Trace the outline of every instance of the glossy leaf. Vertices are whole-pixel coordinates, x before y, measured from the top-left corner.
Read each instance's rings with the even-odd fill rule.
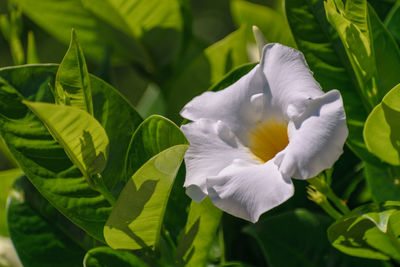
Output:
[[[400,165],[400,84],[392,89],[383,99],[381,104],[377,105],[370,114],[365,124],[364,133],[364,138],[368,149],[373,153],[384,161],[394,165]]]
[[[8,232],[6,216],[6,204],[8,195],[10,190],[13,183],[16,178],[23,174],[23,172],[19,169],[10,169],[12,170],[0,171],[0,236],[9,236]]]
[[[205,49],[203,53],[194,59],[183,71],[180,75],[169,87],[167,99],[169,104],[167,112],[168,117],[176,121],[180,120],[177,115],[183,106],[194,97],[207,90],[212,85],[217,82],[227,73],[232,69],[240,65],[248,62],[246,46],[246,28],[243,27],[238,30],[225,37],[225,38]]]
[[[15,2],[29,18],[56,38],[66,44],[70,42],[70,33],[72,28],[75,28],[79,33],[81,45],[89,57],[95,60],[102,60],[99,56],[110,50],[113,59],[118,62],[134,61],[145,66],[151,67],[150,60],[146,52],[136,40],[128,36],[123,32],[105,23],[101,20],[95,17],[92,13],[85,9],[80,0],[66,0],[62,1],[46,0],[15,0]]]
[[[212,202],[207,198],[199,203],[192,201],[189,212],[184,234],[180,237],[175,256],[177,264],[187,266],[204,266],[207,261],[211,247],[215,237],[222,215],[222,211],[214,206]]]
[[[398,237],[400,233],[400,226],[399,222],[400,216],[400,202],[388,201],[381,204],[370,204],[356,208],[349,214],[341,218],[329,227],[328,232],[328,237],[333,246],[345,253],[354,256],[376,259],[385,260],[392,258],[400,260],[400,247]]]
[[[149,266],[139,258],[133,254],[129,252],[125,251],[120,251],[112,249],[108,247],[98,247],[92,249],[86,253],[83,263],[84,267],[104,267],[108,266],[129,267],[144,267]]]
[[[277,42],[292,47],[296,47],[292,34],[286,20],[285,16],[277,11],[269,7],[241,0],[236,0],[231,2],[231,8],[232,14],[234,21],[237,26],[247,25],[249,28],[253,25],[258,26],[264,35],[266,39],[269,43]]]
[[[14,156],[27,176],[43,195],[47,199],[62,213],[73,222],[99,240],[104,240],[103,233],[103,228],[111,210],[111,207],[101,194],[91,189],[78,168],[74,167],[62,148],[53,138],[37,117],[33,115],[20,101],[24,98],[31,101],[54,102],[51,90],[47,85],[54,82],[57,69],[57,65],[33,65],[28,66],[0,69],[0,75],[4,80],[0,87],[0,127],[0,132]],[[123,175],[124,158],[133,132],[142,120],[132,107],[114,88],[97,78],[90,76],[92,87],[93,102],[95,118],[101,123],[109,137],[110,143],[109,156],[113,158],[113,162],[108,164],[102,174],[103,179],[110,191],[117,195],[127,179]],[[114,120],[122,116],[125,120]]]
[[[69,48],[61,63],[57,72],[55,84],[55,98],[57,103],[61,103],[67,105],[74,106],[86,111],[93,116],[93,108],[91,88],[89,75],[86,64],[85,58],[82,50],[79,44],[76,33],[72,29],[71,36],[71,40]]]
[[[285,213],[264,219],[256,224],[245,227],[244,231],[255,239],[261,248],[265,258],[269,266],[326,266],[327,261],[334,266],[346,266],[350,267],[355,266],[384,266],[377,261],[359,259],[341,254],[329,244],[326,235],[326,229],[331,221],[329,217],[303,209],[297,209]]]
[[[320,83],[323,90],[327,91],[333,89],[337,89],[341,92],[347,117],[347,123],[349,131],[349,136],[347,140],[347,144],[357,156],[365,160],[372,162],[376,161],[375,157],[366,149],[362,134],[364,122],[367,117],[366,109],[369,105],[360,100],[360,93],[357,89],[357,83],[353,81],[354,72],[347,67],[351,64],[348,61],[345,50],[337,34],[331,28],[326,18],[324,10],[324,0],[318,0],[307,1],[303,0],[286,0],[285,4],[287,17],[298,47],[303,53],[311,70],[313,71],[315,79]]]
[[[56,209],[47,202],[33,186],[26,177],[22,177],[15,182],[14,187],[10,194],[7,214],[11,239],[24,266],[77,266],[81,266],[85,251],[92,246],[93,242],[87,235],[59,213]]]
[[[104,228],[104,234],[107,244],[114,249],[139,249],[158,245],[161,226],[170,192],[175,178],[181,164],[188,145],[176,145],[165,150],[153,157],[142,166],[132,177],[127,183],[120,195],[110,215]]]
[[[44,103],[24,102],[29,108],[43,123],[52,135],[61,145],[72,162],[77,166],[88,181],[90,185],[95,186],[93,179],[98,179],[98,177],[93,178],[92,176],[101,173],[104,169],[107,161],[109,141],[106,132],[99,122],[86,112],[76,108],[67,106]]]

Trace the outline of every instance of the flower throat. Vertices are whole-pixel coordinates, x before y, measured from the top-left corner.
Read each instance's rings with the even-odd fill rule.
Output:
[[[287,128],[286,123],[278,122],[273,119],[272,119],[260,124],[250,132],[249,137],[250,145],[249,143],[249,148],[258,159],[263,162],[266,162],[271,159],[279,152],[285,148],[288,144],[289,140],[288,141]]]

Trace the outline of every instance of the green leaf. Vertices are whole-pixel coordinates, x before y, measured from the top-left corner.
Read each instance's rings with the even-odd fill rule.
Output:
[[[326,229],[331,221],[329,217],[303,209],[298,209],[264,219],[256,224],[245,227],[244,232],[252,236],[257,241],[263,252],[266,260],[269,266],[326,266],[327,261],[334,266],[379,266],[380,262],[363,260],[349,257],[337,252],[329,243],[326,237]]]
[[[98,247],[92,249],[86,253],[83,263],[84,267],[104,267],[108,266],[129,267],[145,267],[149,266],[139,258],[130,252],[114,250],[108,247]]]
[[[176,145],[165,150],[153,157],[142,166],[132,177],[127,183],[120,195],[110,215],[104,228],[104,235],[108,245],[113,248],[118,249],[137,249],[146,248],[150,246],[158,246],[160,231],[167,203],[172,186],[188,146],[189,145]]]
[[[66,44],[70,43],[70,32],[73,27],[79,32],[81,44],[87,55],[93,59],[98,61],[103,59],[98,55],[103,55],[106,51],[110,51],[112,55],[112,59],[117,62],[122,62],[133,61],[141,64],[147,67],[152,68],[150,60],[146,52],[138,42],[121,31],[109,25],[97,18],[90,12],[84,8],[81,0],[66,0],[62,1],[46,0],[13,0],[29,18],[56,38]]]
[[[43,102],[54,102],[53,95],[48,85],[54,83],[57,65],[44,64],[0,69],[0,76],[9,83],[0,82],[0,132],[21,168],[45,198],[69,219],[98,240],[104,241],[103,232],[104,225],[111,211],[111,206],[102,195],[91,189],[78,168],[74,167],[62,148],[54,139],[38,118],[32,114],[26,106],[21,103],[22,99]],[[125,156],[133,133],[142,120],[138,114],[126,100],[112,87],[94,76],[90,76],[92,87],[94,114],[95,118],[102,124],[109,138],[110,144],[109,156],[114,161],[109,161],[102,174],[105,184],[116,196],[129,178],[123,176]]]
[[[284,15],[273,9],[269,7],[252,3],[246,1],[240,0],[236,0],[231,2],[231,10],[232,16],[236,25],[240,27],[240,26],[247,25],[249,28],[253,25],[258,26],[264,35],[267,41],[271,43],[276,42],[281,43],[288,46],[296,47],[293,37],[288,24]]]
[[[355,209],[349,214],[343,217],[330,226],[328,230],[328,237],[333,246],[345,253],[354,256],[374,259],[387,260],[391,258],[398,260],[400,259],[400,244],[398,238],[400,231],[400,226],[399,222],[400,216],[400,202],[388,201],[380,204],[368,204]]]
[[[399,73],[400,67],[400,50],[395,40],[386,27],[379,18],[371,6],[368,7],[369,20],[369,25],[372,37],[375,60],[377,70],[378,80],[377,86],[379,99],[381,99],[395,86],[400,82],[400,77]]]
[[[100,4],[95,0],[83,0],[84,6],[98,16],[122,31],[128,32],[141,42],[146,47],[153,59],[154,64],[160,66],[170,62],[177,54],[180,48],[182,39],[181,32],[183,28],[183,21],[180,9],[181,7],[178,0],[128,0],[124,1],[118,0],[103,0]]]
[[[100,177],[92,177],[101,173],[105,168],[108,156],[108,151],[109,141],[106,133],[104,129],[98,121],[86,112],[76,108],[67,106],[53,104],[29,102],[23,101],[29,108],[44,124],[51,134],[61,145],[70,159],[80,170],[87,180],[90,185],[96,187],[96,180]]]
[[[141,123],[133,135],[126,156],[125,163],[126,173],[125,175],[130,177],[144,164],[154,156],[163,151],[173,146],[183,144],[188,144],[187,140],[180,129],[171,121],[159,115],[152,115]]]
[[[298,47],[303,53],[311,70],[313,71],[315,79],[320,83],[322,88],[327,91],[333,89],[337,89],[341,92],[347,117],[347,123],[349,131],[349,136],[347,140],[347,144],[358,157],[370,162],[376,162],[376,158],[367,150],[364,142],[362,133],[365,119],[367,118],[366,108],[367,104],[360,101],[360,95],[353,82],[353,71],[347,68],[349,64],[345,50],[337,34],[331,28],[326,18],[323,5],[324,0],[286,0],[286,14],[296,42]]]
[[[399,44],[400,42],[400,3],[397,3],[392,9],[388,15],[385,20],[385,24],[392,35],[397,41]]]
[[[86,64],[85,58],[82,50],[79,44],[76,33],[72,29],[71,36],[71,40],[69,48],[61,63],[57,72],[55,84],[55,95],[56,103],[74,106],[86,111],[93,116],[93,108],[91,88],[89,75]]]
[[[364,137],[368,150],[370,151],[384,161],[393,165],[400,165],[400,84],[398,84],[383,98],[382,103],[376,106],[370,114],[365,124],[364,133]]]
[[[248,62],[246,43],[246,28],[243,27],[238,30],[225,37],[225,38],[205,49],[203,53],[197,57],[187,66],[176,80],[168,86],[168,91],[167,102],[169,105],[167,108],[167,115],[175,121],[179,120],[178,114],[185,104],[191,100],[195,96],[200,94],[205,91],[212,85],[219,81],[224,75],[234,68]]]
[[[207,198],[199,203],[192,201],[184,233],[179,240],[175,256],[177,265],[194,266],[205,266],[221,219],[222,211],[214,206],[212,202]]]
[[[10,194],[7,214],[11,239],[24,266],[81,266],[85,251],[93,245],[93,240],[59,213],[56,209],[47,202],[33,186],[26,177],[22,177],[15,182],[14,187]]]
[[[378,202],[378,203],[390,200],[400,201],[400,182],[398,174],[400,171],[399,167],[390,166],[385,164],[375,165],[367,163],[364,163],[365,177],[374,202]]]
[[[6,214],[6,207],[7,197],[12,185],[12,184],[17,177],[23,174],[23,172],[19,169],[10,169],[12,170],[0,171],[0,236],[9,236],[7,225]]]
[[[28,33],[27,44],[27,64],[31,64],[40,63],[40,60],[38,56],[37,51],[34,34],[33,31],[29,31]]]

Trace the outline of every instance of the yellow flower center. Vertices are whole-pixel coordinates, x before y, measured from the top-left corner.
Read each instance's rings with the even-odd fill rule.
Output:
[[[278,122],[273,119],[272,119],[260,124],[251,131],[249,135],[250,144],[249,147],[253,153],[260,161],[265,162],[273,158],[276,154],[282,150],[287,146],[289,142],[287,132],[287,127],[286,123],[282,122]]]

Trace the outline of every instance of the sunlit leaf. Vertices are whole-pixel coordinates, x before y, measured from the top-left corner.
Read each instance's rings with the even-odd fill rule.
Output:
[[[38,118],[32,114],[26,106],[20,102],[24,99],[34,101],[54,103],[53,94],[48,85],[54,83],[57,65],[47,65],[34,65],[1,69],[0,75],[4,80],[0,85],[0,132],[13,155],[24,172],[45,198],[49,200],[63,215],[97,239],[104,241],[103,228],[111,210],[111,206],[102,195],[91,189],[79,169],[73,165],[61,146],[54,139]],[[110,144],[109,156],[115,160],[109,162],[102,174],[106,186],[117,196],[128,178],[123,177],[124,162],[125,156],[133,133],[142,120],[132,106],[112,87],[94,76],[90,76],[92,88],[94,115],[104,128],[109,138]],[[120,117],[125,120],[114,120]]]
[[[145,163],[132,177],[121,192],[117,201],[104,228],[104,236],[106,241],[109,246],[115,249],[140,249],[158,245],[161,226],[170,192],[175,178],[181,164],[188,145],[176,145],[161,152]]]
[[[61,103],[67,105],[74,106],[86,111],[93,116],[93,108],[91,88],[89,75],[86,64],[85,58],[82,50],[79,44],[76,33],[72,29],[71,36],[71,40],[69,48],[61,63],[57,72],[55,84],[55,98],[57,103]]]
[[[364,138],[368,149],[384,161],[394,165],[400,165],[400,84],[392,89],[383,99],[381,104],[377,105],[369,115],[364,128]]]
[[[130,267],[145,267],[149,266],[139,258],[133,254],[129,252],[125,251],[120,251],[112,249],[108,247],[98,247],[92,249],[86,253],[83,263],[84,267],[103,267],[107,266]]]
[[[180,238],[178,244],[176,252],[176,262],[178,265],[193,266],[203,266],[206,264],[212,244],[216,234],[222,215],[222,211],[213,205],[214,204],[207,198],[199,203],[192,201],[190,208],[188,217],[185,228],[185,231]]]
[[[345,253],[354,256],[376,259],[387,260],[391,258],[400,259],[400,247],[398,237],[400,233],[400,202],[388,201],[381,204],[370,204],[357,208],[347,215],[341,218],[329,227],[328,232],[328,237],[333,246]]]
[[[24,102],[29,108],[44,124],[51,134],[61,145],[70,159],[80,170],[92,186],[96,184],[95,180],[100,178],[92,175],[100,174],[104,169],[107,161],[109,141],[106,133],[104,129],[98,121],[86,112],[76,108],[67,106],[44,103]]]

